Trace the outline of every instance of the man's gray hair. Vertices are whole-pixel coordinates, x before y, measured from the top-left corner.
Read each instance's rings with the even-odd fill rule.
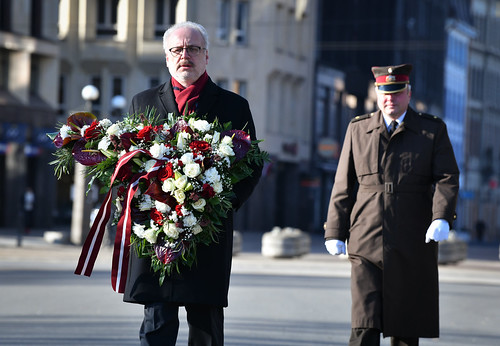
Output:
[[[205,48],[208,52],[209,46],[209,39],[208,34],[205,28],[200,24],[194,22],[188,21],[184,21],[186,22],[177,23],[168,28],[165,32],[163,36],[163,47],[166,54],[171,47],[167,47],[167,41],[170,35],[175,31],[182,28],[190,28],[198,31],[201,35],[203,39],[205,44]]]

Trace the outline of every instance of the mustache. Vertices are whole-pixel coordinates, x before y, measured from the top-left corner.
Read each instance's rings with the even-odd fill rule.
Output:
[[[180,62],[179,60],[178,66],[193,66],[194,64],[189,60],[181,60]]]

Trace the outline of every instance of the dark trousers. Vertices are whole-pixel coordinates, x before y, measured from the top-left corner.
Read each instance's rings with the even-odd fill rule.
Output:
[[[380,330],[371,328],[354,328],[351,332],[351,336],[349,342],[349,346],[380,346]],[[391,337],[391,346],[419,346],[419,338]]]
[[[177,338],[179,326],[179,317],[178,319],[179,306],[175,304],[154,303],[156,304],[149,304],[144,307],[144,319],[140,331],[140,342],[141,346],[175,346]],[[224,342],[223,324],[224,320],[223,312],[223,308],[219,307],[203,305],[186,305],[187,319],[189,330],[188,345],[193,346],[222,346]]]

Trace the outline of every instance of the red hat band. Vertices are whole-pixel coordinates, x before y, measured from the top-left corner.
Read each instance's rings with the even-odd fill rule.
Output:
[[[383,85],[397,83],[409,83],[409,76],[407,75],[400,74],[398,75],[384,75],[376,77],[376,80],[375,85]]]

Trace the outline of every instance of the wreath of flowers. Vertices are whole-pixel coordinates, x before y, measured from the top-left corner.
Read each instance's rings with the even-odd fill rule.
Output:
[[[268,154],[258,148],[258,141],[252,141],[247,131],[231,129],[231,123],[220,124],[217,120],[211,123],[192,113],[177,117],[169,113],[166,119],[160,119],[152,109],[144,113],[127,115],[121,120],[114,123],[107,119],[98,120],[92,113],[78,112],[69,116],[66,123],[60,127],[58,132],[48,134],[57,148],[54,154],[57,159],[51,162],[55,166],[55,174],[58,178],[70,172],[75,161],[87,166],[87,174],[91,177],[89,187],[97,180],[110,192],[113,187],[118,192],[114,202],[116,209],[113,219],[118,225],[126,216],[130,217],[130,244],[135,246],[139,256],[151,258],[152,269],[160,274],[160,285],[174,269],[179,272],[183,266],[191,267],[196,261],[196,249],[199,244],[209,245],[216,241],[223,220],[232,206],[234,185],[252,174],[252,167],[261,166],[268,158]]]

